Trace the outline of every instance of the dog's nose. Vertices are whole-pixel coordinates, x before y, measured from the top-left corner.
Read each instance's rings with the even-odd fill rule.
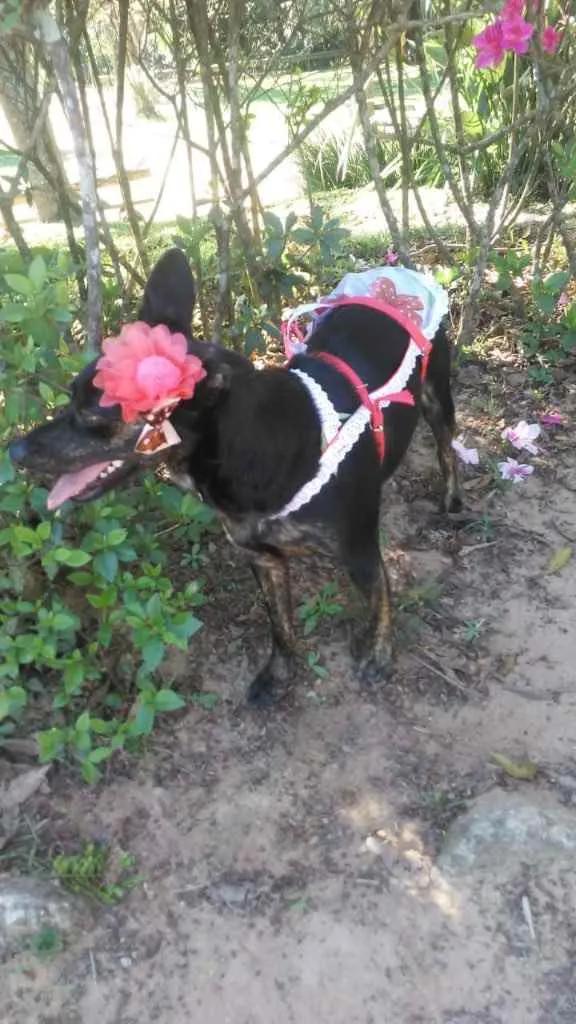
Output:
[[[25,461],[27,451],[26,439],[20,439],[11,443],[8,450],[10,458],[15,464],[19,464]]]

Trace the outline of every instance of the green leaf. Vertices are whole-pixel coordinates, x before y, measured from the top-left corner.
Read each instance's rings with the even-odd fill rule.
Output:
[[[101,773],[95,765],[87,758],[82,761],[82,773],[86,782],[90,784],[96,783],[101,777]]]
[[[79,572],[70,573],[68,578],[77,586],[84,587],[93,584],[93,578],[92,574],[88,572],[78,571]]]
[[[263,215],[263,219],[267,229],[273,235],[281,238],[284,232],[284,228],[281,220],[277,215],[270,211],[266,211]]]
[[[162,600],[159,593],[154,593],[148,600],[146,604],[146,616],[150,619],[154,620],[162,616]]]
[[[33,284],[36,291],[40,291],[46,282],[47,270],[44,260],[40,254],[34,257],[28,269],[28,277]]]
[[[88,711],[84,711],[79,717],[76,722],[76,731],[80,733],[85,733],[89,732],[90,728],[90,715]]]
[[[139,701],[137,705],[136,712],[133,722],[133,726],[132,731],[137,735],[146,735],[150,734],[153,728],[155,716],[155,709],[152,705]]]
[[[95,556],[93,564],[95,570],[109,582],[113,582],[118,571],[118,556],[113,550],[105,550],[100,552]]]
[[[51,729],[36,733],[35,737],[38,747],[40,763],[45,763],[60,758],[64,752],[65,740],[64,730],[54,727]]]
[[[58,307],[52,311],[52,315],[55,321],[60,324],[65,324],[70,322],[73,318],[72,313],[67,309]]]
[[[7,452],[2,452],[0,455],[0,485],[13,481],[16,475],[16,472],[13,464]]]
[[[535,763],[528,760],[515,761],[500,753],[492,753],[490,760],[496,765],[503,770],[505,774],[515,779],[530,781],[534,779],[538,771],[538,767]]]
[[[0,310],[0,321],[11,323],[18,323],[23,321],[27,315],[27,310],[23,305],[11,304],[5,304]]]
[[[168,689],[160,689],[156,694],[154,699],[155,709],[161,712],[165,712],[178,710],[185,706],[186,702],[179,694],[172,690]]]
[[[314,232],[309,228],[305,227],[295,228],[292,234],[292,238],[298,243],[304,245],[309,245],[313,243],[315,239]]]
[[[58,632],[64,631],[65,632],[78,627],[78,621],[76,617],[70,613],[62,612],[56,612],[53,617],[52,622],[53,629]]]
[[[571,560],[573,556],[573,551],[570,546],[566,546],[559,549],[554,553],[549,562],[547,568],[547,573],[552,574],[559,572],[565,568]]]
[[[45,541],[49,539],[51,535],[52,529],[52,524],[46,520],[40,523],[36,529],[37,536],[40,540]]]
[[[111,749],[107,747],[98,747],[98,748],[91,750],[87,759],[91,764],[98,764],[109,758],[112,753]]]
[[[91,559],[91,555],[79,549],[56,548],[53,553],[54,559],[61,564],[73,567],[79,567],[88,563]]]
[[[219,693],[209,692],[201,692],[193,693],[191,697],[191,702],[205,710],[212,710],[220,703],[221,699]]]
[[[154,638],[145,644],[142,650],[142,658],[145,669],[149,672],[153,672],[159,665],[163,659],[165,652],[165,644],[158,638]]]
[[[122,528],[111,529],[106,535],[106,541],[109,546],[113,547],[123,543],[127,536],[127,529]]]
[[[554,291],[560,293],[566,285],[570,279],[571,275],[569,271],[559,271],[549,275],[549,276],[544,279],[544,284],[547,290]]]
[[[54,399],[54,393],[52,389],[44,381],[40,381],[38,385],[39,392],[42,398],[45,402],[49,404],[53,403]]]
[[[64,682],[66,689],[70,692],[78,690],[81,687],[84,680],[84,667],[81,662],[76,661],[66,666],[64,673]]]
[[[33,294],[34,288],[32,281],[26,276],[18,274],[5,274],[5,280],[11,290],[21,295],[28,297]]]

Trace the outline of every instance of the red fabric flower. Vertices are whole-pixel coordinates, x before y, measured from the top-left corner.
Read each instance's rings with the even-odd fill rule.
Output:
[[[123,327],[120,336],[106,339],[102,344],[103,354],[96,364],[97,371],[93,383],[104,392],[100,399],[100,406],[109,407],[119,404],[122,408],[122,416],[126,423],[133,422],[140,415],[168,403],[192,397],[197,383],[207,375],[200,359],[188,353],[186,337],[178,333],[172,334],[164,324],[151,327],[141,321]]]

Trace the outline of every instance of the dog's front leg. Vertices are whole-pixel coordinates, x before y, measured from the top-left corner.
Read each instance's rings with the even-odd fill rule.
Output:
[[[270,621],[272,638],[272,653],[267,663],[256,676],[249,688],[248,699],[250,703],[263,705],[271,701],[275,690],[284,685],[293,672],[296,655],[296,648],[288,566],[285,558],[267,553],[259,554],[252,557],[251,563],[254,574],[263,594]]]

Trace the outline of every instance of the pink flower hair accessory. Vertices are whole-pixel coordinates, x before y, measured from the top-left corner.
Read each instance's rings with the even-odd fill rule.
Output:
[[[188,352],[185,335],[178,333],[172,334],[165,325],[150,326],[142,321],[123,326],[120,336],[106,339],[102,344],[103,354],[97,362],[94,384],[103,391],[100,401],[101,407],[121,406],[123,420],[128,423],[134,422],[140,416],[162,410],[168,415],[179,401],[193,397],[196,385],[207,375],[201,360]]]

